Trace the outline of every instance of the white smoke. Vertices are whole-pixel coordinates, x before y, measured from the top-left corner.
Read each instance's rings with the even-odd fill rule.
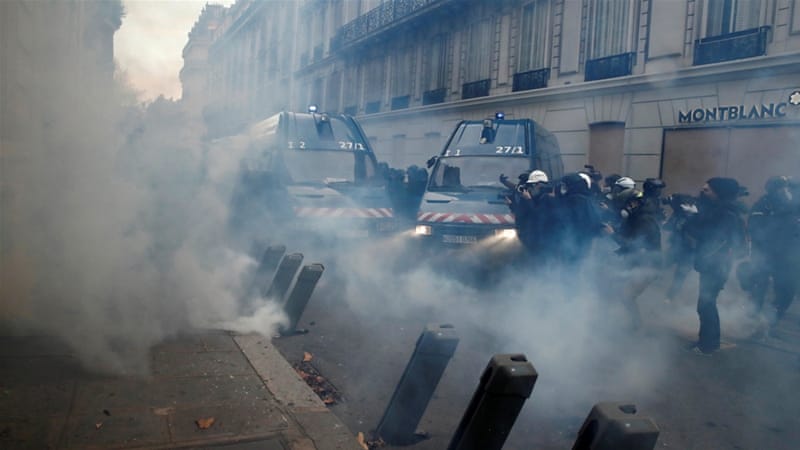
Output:
[[[166,337],[199,327],[229,325],[239,331],[255,331],[271,336],[284,315],[267,302],[250,320],[240,318],[239,307],[247,291],[243,288],[255,264],[250,256],[229,248],[226,229],[230,180],[236,173],[225,158],[236,159],[236,153],[211,152],[202,141],[202,127],[175,102],[159,99],[149,105],[131,105],[132,94],[120,83],[113,82],[88,60],[80,77],[61,70],[39,71],[36,76],[17,79],[26,95],[10,98],[5,119],[21,123],[3,137],[2,236],[0,324],[17,332],[54,335],[66,341],[89,368],[119,373],[147,373],[150,347]],[[34,66],[48,63],[71,67],[79,63],[62,56],[63,33],[76,32],[57,27],[48,28],[46,19],[32,36],[34,52],[9,63]],[[43,13],[54,12],[43,5]]]

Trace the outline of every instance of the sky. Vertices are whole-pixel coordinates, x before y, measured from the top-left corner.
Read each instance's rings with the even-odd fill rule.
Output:
[[[121,71],[126,73],[130,83],[139,93],[140,101],[150,101],[163,94],[166,98],[180,99],[181,95],[179,73],[183,64],[182,50],[188,39],[188,34],[206,3],[229,5],[235,0],[123,0],[126,13],[121,27],[115,35],[115,56]]]

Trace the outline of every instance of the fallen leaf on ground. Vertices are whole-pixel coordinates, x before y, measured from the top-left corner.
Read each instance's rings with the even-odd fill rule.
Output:
[[[308,352],[304,352],[303,362],[308,362],[312,360],[313,356],[312,354]]]
[[[96,429],[100,429],[102,427],[103,423],[102,422],[98,422],[94,424]]]
[[[197,419],[195,422],[197,425],[199,429],[207,429],[211,427],[215,421],[215,418],[211,417],[212,418],[205,418]]]
[[[369,450],[369,448],[366,442],[365,443],[364,433],[362,432],[358,432],[357,436],[357,440],[364,450]]]

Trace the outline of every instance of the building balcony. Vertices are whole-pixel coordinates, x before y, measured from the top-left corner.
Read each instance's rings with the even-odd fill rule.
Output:
[[[585,81],[592,81],[631,75],[633,67],[636,57],[635,53],[624,53],[595,59],[587,60],[585,68]]]
[[[423,94],[422,104],[425,105],[436,104],[445,102],[447,88],[439,88],[433,90],[425,91]]]
[[[405,95],[403,96],[396,96],[391,99],[391,110],[395,110],[404,109],[408,108],[410,104],[410,95]]]
[[[366,103],[365,106],[365,114],[371,114],[380,112],[381,101],[379,100],[375,100],[377,101],[371,101]]]
[[[550,75],[550,69],[548,68],[541,69],[514,74],[513,79],[512,92],[536,89],[547,87],[547,85]]]
[[[486,79],[462,84],[462,99],[468,99],[487,96],[489,95],[490,85],[490,79]]]
[[[701,65],[722,62],[765,55],[771,27],[766,25],[762,27],[716,36],[696,40],[694,46],[694,54],[693,65]]]
[[[456,3],[460,0],[390,0],[384,2],[366,13],[343,25],[331,39],[330,46],[331,51],[337,51],[352,47],[358,43],[362,43],[389,31],[396,31],[404,29],[404,25],[411,25],[427,19],[430,12],[442,10],[441,6]]]

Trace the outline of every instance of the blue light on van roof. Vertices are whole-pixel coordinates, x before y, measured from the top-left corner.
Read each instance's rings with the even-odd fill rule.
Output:
[[[313,104],[308,106],[308,112],[311,113],[316,113],[318,110],[318,106]]]
[[[496,112],[495,117],[498,120],[503,120],[505,116],[506,115],[502,112]]]

